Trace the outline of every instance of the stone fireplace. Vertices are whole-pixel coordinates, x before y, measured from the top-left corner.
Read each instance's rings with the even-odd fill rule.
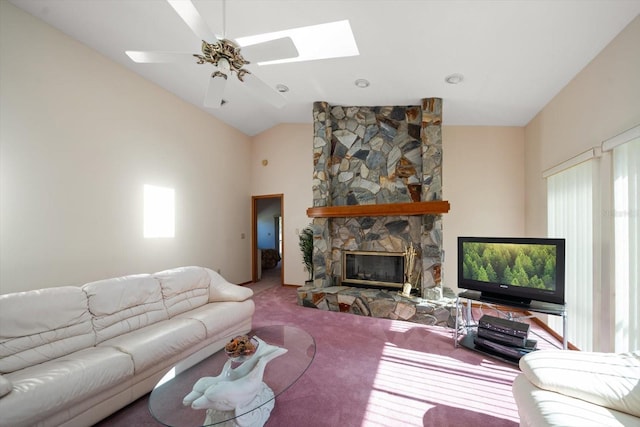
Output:
[[[299,295],[299,303],[314,306],[320,296],[330,294],[336,289],[350,286],[343,267],[345,251],[403,253],[411,245],[418,253],[411,276],[419,278],[413,284],[413,293],[428,298],[434,294],[442,295],[441,284],[441,267],[443,256],[442,231],[442,214],[449,211],[449,203],[442,200],[442,139],[441,134],[442,100],[438,98],[422,99],[421,105],[409,106],[367,107],[332,106],[325,102],[315,102],[313,109],[314,128],[313,147],[313,206],[306,213],[313,218],[312,227],[314,234],[313,267],[313,297],[305,302],[305,297]],[[335,304],[341,311],[350,304],[344,302]],[[370,307],[360,307],[365,311],[371,312]],[[385,294],[372,297],[386,299]],[[361,300],[360,306],[369,304]]]

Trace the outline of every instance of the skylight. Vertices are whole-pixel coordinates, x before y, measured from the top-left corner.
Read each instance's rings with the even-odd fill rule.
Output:
[[[239,38],[235,41],[242,47],[285,37],[291,37],[299,53],[297,57],[257,63],[263,65],[305,61],[341,57],[356,56],[360,54],[348,20],[333,22],[303,27]]]

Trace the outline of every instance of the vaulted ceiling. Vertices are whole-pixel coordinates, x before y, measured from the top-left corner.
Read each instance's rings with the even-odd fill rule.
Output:
[[[282,108],[274,107],[233,77],[228,83],[223,97],[228,103],[217,109],[204,108],[203,100],[213,66],[193,63],[165,64],[136,64],[124,52],[128,50],[166,51],[200,53],[201,41],[175,12],[165,0],[47,0],[10,0],[16,5],[167,90],[249,135],[254,135],[279,123],[311,123],[311,103],[320,100],[339,105],[412,105],[426,97],[441,97],[444,101],[444,125],[524,126],[640,12],[640,0],[522,0],[518,1],[444,0],[193,0],[193,4],[214,32],[224,24],[227,38],[234,38],[344,20],[348,20],[359,52],[357,56],[267,65],[250,64],[246,68],[270,86],[286,85],[290,90],[283,94],[287,104]],[[463,75],[462,82],[453,86],[445,82],[445,77],[455,73]],[[367,79],[371,84],[366,88],[356,87],[356,79]]]

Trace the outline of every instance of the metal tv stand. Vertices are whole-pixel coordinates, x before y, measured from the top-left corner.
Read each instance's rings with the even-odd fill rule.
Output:
[[[468,342],[471,341],[471,347],[473,347],[473,340],[464,340],[464,344],[459,342],[460,337],[469,334],[469,330],[478,327],[472,323],[472,317],[471,313],[472,307],[472,301],[477,301],[485,303],[508,307],[519,308],[528,311],[558,316],[562,317],[563,332],[562,335],[562,346],[565,351],[568,347],[567,330],[567,318],[566,305],[549,303],[534,300],[527,304],[510,301],[505,301],[488,298],[483,298],[480,292],[467,290],[459,293],[456,302],[456,322],[454,336],[454,348],[460,344],[469,347]],[[461,307],[461,299],[466,299],[466,308],[463,320],[460,314]],[[462,319],[463,324],[459,324]],[[460,333],[462,329],[465,333]]]

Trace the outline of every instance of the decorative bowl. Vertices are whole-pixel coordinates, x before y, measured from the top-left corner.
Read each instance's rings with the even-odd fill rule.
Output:
[[[256,352],[259,344],[257,340],[253,337],[250,338],[246,335],[242,335],[235,337],[226,344],[224,349],[227,356],[232,360],[236,362],[243,362]]]

